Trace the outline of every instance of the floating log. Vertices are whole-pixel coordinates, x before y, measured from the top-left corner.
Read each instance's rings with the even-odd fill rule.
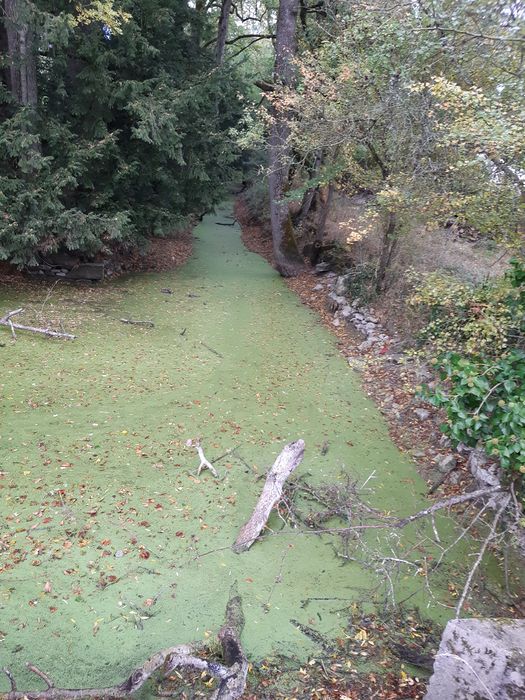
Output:
[[[250,519],[241,529],[233,547],[233,551],[240,553],[249,549],[259,536],[267,521],[274,506],[281,498],[283,486],[286,480],[301,462],[304,456],[305,442],[300,439],[285,446],[268,473],[263,490]]]

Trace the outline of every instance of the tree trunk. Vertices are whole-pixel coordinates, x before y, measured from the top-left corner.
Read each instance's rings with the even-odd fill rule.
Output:
[[[269,186],[271,221],[274,257],[277,268],[282,276],[294,276],[304,269],[304,263],[300,255],[295,237],[288,203],[283,200],[289,184],[290,156],[290,147],[288,143],[290,128],[288,124],[289,114],[282,105],[274,104],[272,108],[272,126],[269,141]],[[274,79],[275,83],[286,88],[293,86],[295,73],[293,62],[296,51],[296,25],[299,6],[299,0],[280,0],[276,31]]]
[[[309,188],[304,194],[302,201],[300,210],[294,218],[293,216],[293,222],[295,227],[299,227],[305,220],[312,208],[316,195],[319,190],[319,185]],[[320,168],[323,162],[323,153],[321,149],[318,149],[315,154],[313,165],[309,173],[309,180],[318,176]]]
[[[327,194],[325,201],[322,204],[320,210],[319,219],[316,231],[315,240],[316,243],[320,243],[323,241],[326,227],[326,224],[330,210],[333,198],[334,190],[335,189],[333,183],[329,183]]]
[[[35,35],[29,24],[28,7],[20,0],[4,0],[4,19],[8,53],[9,69],[8,85],[11,93],[18,104],[36,109],[38,99],[35,42]]]
[[[376,275],[375,290],[378,295],[386,290],[386,276],[399,244],[399,235],[397,229],[397,217],[395,212],[389,212],[387,222],[383,234],[382,243]]]
[[[218,36],[215,51],[216,61],[217,65],[221,66],[224,60],[226,41],[227,41],[229,17],[233,0],[222,0],[220,17],[218,27]]]

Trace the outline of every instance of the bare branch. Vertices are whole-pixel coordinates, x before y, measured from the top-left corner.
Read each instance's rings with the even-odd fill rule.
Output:
[[[125,324],[136,325],[148,327],[154,327],[155,324],[151,321],[139,320],[134,320],[125,318],[121,318],[120,321]]]
[[[503,500],[495,515],[488,534],[484,540],[474,564],[470,571],[461,596],[456,608],[456,618],[459,618],[462,609],[471,587],[473,578],[482,560],[486,550],[491,541],[495,538],[498,523],[511,498],[509,493]]]
[[[214,477],[218,479],[218,473],[213,465],[205,456],[201,445],[200,440],[191,440],[191,439],[186,442],[187,447],[193,447],[197,450],[200,460],[199,466],[197,470],[197,475],[200,475],[201,471],[206,468],[206,469],[210,470]]]
[[[220,681],[218,687],[212,696],[212,700],[237,700],[244,693],[248,668],[248,662],[240,643],[240,637],[244,624],[242,602],[235,583],[231,589],[228,603],[226,608],[225,623],[217,635],[222,646],[224,660],[227,665],[201,658],[194,654],[195,647],[183,645],[168,648],[155,653],[141,666],[137,668],[119,685],[103,688],[79,689],[68,689],[56,687],[51,678],[33,664],[27,664],[29,670],[41,678],[46,684],[46,690],[26,691],[19,691],[13,676],[9,669],[2,669],[10,681],[11,689],[8,693],[0,693],[0,700],[79,700],[90,698],[116,699],[127,698],[137,692],[158,670],[165,676],[176,668],[188,667],[203,671]]]
[[[51,337],[71,339],[75,339],[76,336],[68,333],[60,332],[48,328],[44,328],[28,326],[12,322],[11,318],[25,310],[21,308],[10,312],[9,312],[0,318],[0,325],[9,326],[13,335],[15,334],[13,329],[24,330],[44,335]]]
[[[482,489],[452,497],[445,500],[439,501],[431,506],[407,517],[395,520],[390,525],[397,528],[402,528],[411,523],[434,513],[437,511],[445,509],[473,500],[488,497],[504,491],[503,487],[497,487]]]

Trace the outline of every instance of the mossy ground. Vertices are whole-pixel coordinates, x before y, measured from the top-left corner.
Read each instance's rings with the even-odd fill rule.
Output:
[[[343,470],[363,479],[375,471],[373,505],[405,515],[423,506],[425,486],[411,462],[390,442],[385,424],[314,314],[305,309],[264,260],[242,248],[237,227],[215,225],[230,213],[228,208],[209,216],[196,230],[195,252],[187,266],[171,273],[140,274],[97,287],[56,285],[47,297],[49,287],[28,283],[10,285],[1,291],[0,310],[26,307],[26,319],[39,323],[58,320],[79,337],[70,343],[22,333],[12,342],[7,328],[2,330],[1,364],[0,489],[0,665],[12,667],[21,688],[36,686],[23,667],[28,659],[50,673],[60,685],[72,687],[109,685],[118,681],[156,649],[184,642],[211,638],[220,626],[231,581],[238,580],[247,620],[243,641],[248,655],[255,661],[276,652],[305,660],[317,647],[291,620],[295,620],[335,639],[345,633],[348,615],[340,610],[352,604],[373,606],[376,581],[373,572],[352,564],[341,566],[326,538],[299,533],[272,515],[269,536],[243,555],[234,555],[229,547],[252,509],[262,484],[258,480],[287,441],[303,437],[308,449],[299,470],[318,482],[341,479]],[[210,460],[236,448],[216,464],[223,480],[215,481],[208,471],[196,478],[197,455],[184,442],[199,435]],[[400,582],[399,599],[414,593],[410,604],[428,605],[424,581],[408,574]],[[433,589],[437,600],[453,604],[446,577]],[[442,623],[452,611],[431,601],[428,613]],[[154,329],[122,324],[120,318],[153,320]],[[419,534],[407,531],[403,536],[406,550],[418,545]],[[446,576],[463,565],[452,559]]]

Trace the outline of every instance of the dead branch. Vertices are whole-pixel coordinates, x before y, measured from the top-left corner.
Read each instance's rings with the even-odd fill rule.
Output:
[[[482,560],[486,550],[491,541],[496,537],[496,532],[498,523],[509,503],[511,498],[509,493],[503,500],[495,515],[488,534],[485,538],[479,551],[476,560],[469,573],[460,598],[456,607],[456,618],[459,618],[462,609],[470,590],[473,578]]]
[[[210,346],[205,343],[206,342],[201,341],[201,345],[203,346],[213,354],[221,358],[223,358],[223,355],[219,352]]]
[[[215,478],[218,478],[218,473],[213,465],[205,456],[199,439],[195,440],[190,439],[186,442],[186,446],[190,447],[194,447],[197,451],[200,459],[200,463],[197,472],[198,477],[203,469],[209,469]]]
[[[28,326],[12,322],[11,318],[16,315],[21,313],[24,311],[23,307],[9,312],[0,318],[0,325],[8,326],[11,330],[12,335],[16,339],[14,329],[27,331],[44,335],[51,337],[71,339],[75,339],[77,337],[68,333],[55,331],[49,328],[45,328]]]
[[[246,685],[246,680],[248,669],[248,661],[241,647],[240,638],[245,622],[242,606],[242,600],[238,592],[237,586],[235,582],[230,589],[230,595],[226,610],[225,623],[219,632],[218,636],[221,643],[224,661],[228,668],[228,675],[222,677],[219,686],[213,695],[211,700],[235,700],[243,695]]]
[[[125,324],[136,325],[148,327],[154,327],[155,324],[151,321],[143,320],[133,320],[131,319],[121,318],[120,321]]]
[[[285,481],[300,463],[304,457],[305,442],[300,439],[285,446],[268,473],[263,490],[250,519],[241,529],[232,549],[237,553],[239,553],[249,549],[259,536],[267,521],[274,506],[280,499]]]
[[[28,663],[27,668],[45,682],[46,690],[20,691],[10,670],[4,667],[3,671],[9,679],[11,690],[0,694],[0,700],[80,700],[84,698],[127,698],[136,692],[159,670],[165,678],[176,668],[188,667],[204,672],[220,681],[218,687],[211,696],[212,700],[237,700],[244,693],[248,668],[248,662],[240,643],[240,637],[244,624],[242,602],[235,583],[231,589],[228,603],[226,608],[225,623],[217,635],[221,644],[225,664],[205,659],[195,655],[197,647],[186,645],[173,646],[155,653],[141,666],[135,669],[121,684],[105,688],[71,689],[57,687],[49,676],[36,666]]]
[[[452,497],[435,503],[431,506],[407,517],[395,520],[391,524],[393,527],[402,528],[415,521],[431,515],[437,511],[450,508],[457,505],[473,500],[488,497],[504,491],[503,487],[495,487],[482,489]]]

